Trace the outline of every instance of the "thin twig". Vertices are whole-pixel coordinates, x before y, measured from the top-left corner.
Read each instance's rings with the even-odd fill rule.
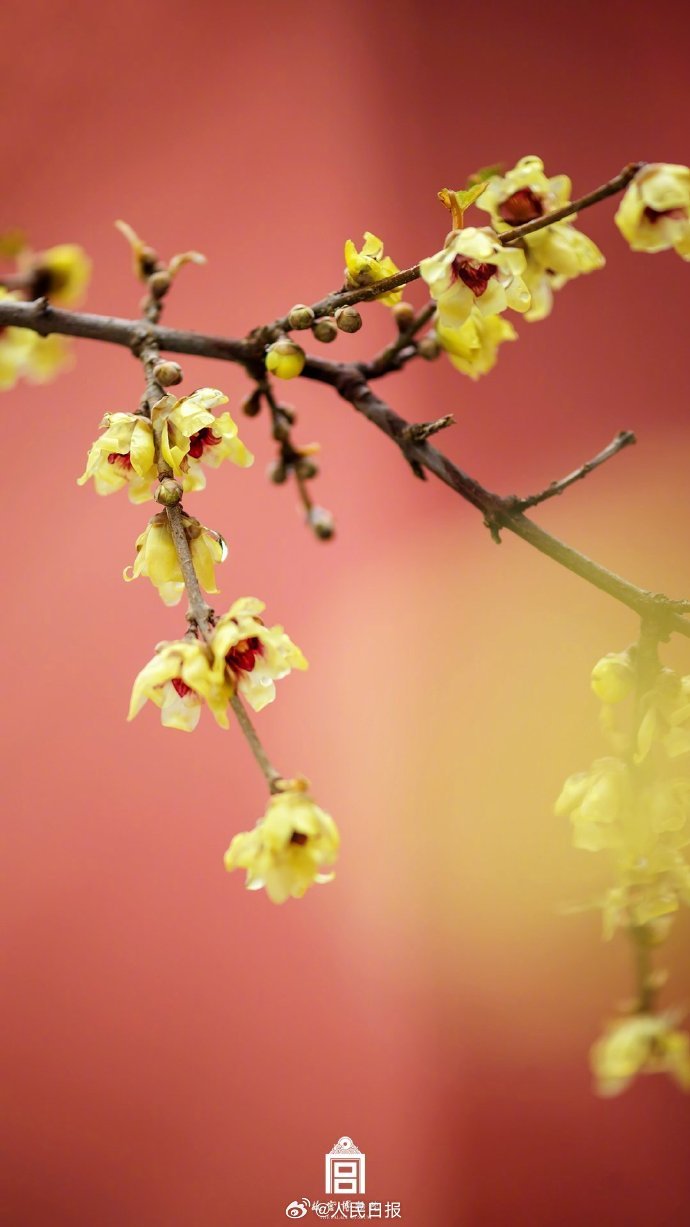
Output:
[[[539,493],[522,498],[507,499],[517,511],[524,511],[561,494],[576,482],[583,479],[595,469],[616,455],[626,447],[636,443],[636,437],[632,431],[621,431],[611,442],[594,457],[566,476],[552,483]]]

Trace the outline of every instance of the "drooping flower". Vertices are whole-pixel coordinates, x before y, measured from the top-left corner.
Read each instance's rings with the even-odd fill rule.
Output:
[[[293,669],[307,669],[307,662],[299,648],[294,644],[281,626],[266,627],[260,616],[265,607],[264,603],[253,597],[244,597],[234,602],[229,611],[216,622],[211,646],[216,676],[220,677],[228,670],[236,680],[237,689],[255,711],[259,711],[275,698],[275,682],[288,674]]]
[[[38,253],[28,251],[19,255],[20,270],[29,278],[31,297],[45,297],[55,304],[63,306],[73,305],[82,298],[88,285],[91,269],[91,261],[80,246],[73,244],[62,244]]]
[[[597,1091],[602,1096],[614,1096],[624,1091],[639,1073],[665,1073],[671,1076],[683,1091],[690,1091],[690,1035],[675,1028],[673,1015],[640,1013],[613,1021],[604,1034],[593,1046],[591,1052],[591,1065]]]
[[[570,816],[574,828],[573,839],[575,846],[586,850],[595,851],[605,848],[615,848],[621,845],[621,827],[630,816],[634,803],[633,788],[627,764],[618,758],[608,757],[595,761],[589,771],[571,775],[566,781],[555,805],[555,814],[559,817]]]
[[[657,676],[654,686],[641,700],[642,715],[638,729],[635,761],[641,764],[656,745],[662,746],[668,758],[675,758],[690,752],[690,676],[681,678],[671,669],[662,669]]]
[[[492,230],[471,228],[451,232],[442,251],[420,262],[420,273],[429,286],[431,296],[438,304],[440,325],[444,328],[460,328],[475,309],[485,316],[497,315],[510,308],[523,313],[530,308],[530,295],[522,276],[525,268],[525,256],[520,248],[501,245]]]
[[[101,423],[104,432],[93,444],[89,451],[85,472],[77,479],[80,486],[93,479],[95,491],[100,495],[110,494],[126,486],[132,503],[141,503],[151,498],[151,487],[157,476],[152,425],[149,419],[139,414],[116,412],[106,414]]]
[[[359,252],[351,238],[346,241],[344,251],[346,266],[344,273],[346,285],[351,288],[360,288],[372,285],[399,272],[399,268],[390,257],[383,255],[384,248],[383,241],[368,231],[364,233],[364,242]],[[389,306],[393,306],[401,300],[403,292],[402,288],[381,295],[377,300]]]
[[[684,260],[690,260],[690,168],[675,164],[654,163],[643,166],[626,190],[615,216],[615,221],[620,231],[633,250],[653,253],[673,248]]]
[[[153,407],[152,418],[155,430],[160,427],[160,448],[162,457],[176,476],[191,477],[191,482],[184,481],[185,489],[203,487],[204,480],[198,466],[218,467],[225,459],[241,467],[250,467],[255,459],[238,436],[238,427],[228,411],[216,416],[213,410],[229,401],[221,391],[211,388],[201,388],[179,400],[169,393]]]
[[[629,696],[635,684],[635,671],[629,650],[617,653],[609,653],[597,662],[591,674],[591,686],[593,691],[604,704],[617,704]]]
[[[436,334],[438,341],[454,367],[475,380],[487,373],[495,366],[498,356],[498,350],[503,341],[517,340],[517,333],[511,324],[500,316],[486,316],[474,308],[467,319],[459,328],[445,327],[438,322],[436,329]]]
[[[198,723],[204,701],[221,727],[228,728],[227,708],[233,692],[228,678],[219,679],[213,674],[211,657],[207,648],[198,641],[186,639],[159,644],[153,657],[138,674],[133,687],[128,719],[132,721],[149,699],[161,709],[161,722],[164,726],[191,732]]]
[[[124,578],[129,581],[142,575],[147,576],[158,590],[163,602],[170,606],[178,604],[184,591],[184,580],[165,512],[161,512],[152,518],[143,533],[137,538],[136,545],[137,554],[133,566],[125,569]],[[183,524],[190,547],[194,567],[201,587],[208,593],[215,593],[219,591],[216,585],[214,567],[227,556],[227,548],[223,539],[220,535],[205,527],[196,519],[183,513]]]
[[[602,268],[606,260],[596,244],[573,225],[574,215],[567,219],[555,223],[522,237],[527,262],[524,277],[531,295],[531,305],[525,316],[530,323],[545,318],[551,311],[554,291],[575,277]],[[544,172],[543,162],[537,156],[521,158],[510,172],[490,178],[476,206],[490,213],[493,227],[499,233],[538,219],[569,204],[571,193],[571,181],[565,174],[549,178]]]
[[[313,883],[324,883],[334,878],[332,873],[324,874],[322,870],[336,861],[340,843],[338,831],[332,818],[310,798],[306,779],[281,781],[281,789],[269,801],[264,817],[259,820],[252,831],[240,833],[234,837],[224,859],[225,868],[229,871],[239,868],[246,870],[246,887],[251,890],[264,889],[273,903],[282,903],[290,897],[301,898]]]

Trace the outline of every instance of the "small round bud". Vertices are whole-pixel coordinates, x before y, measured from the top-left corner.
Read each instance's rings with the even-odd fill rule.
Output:
[[[308,522],[317,537],[322,540],[329,540],[335,535],[335,524],[332,514],[326,509],[315,505],[310,508],[307,517]]]
[[[182,487],[179,482],[171,478],[164,478],[160,482],[155,494],[155,500],[165,506],[174,506],[180,502],[183,492]]]
[[[167,387],[179,384],[183,379],[183,372],[181,367],[177,362],[171,361],[162,361],[156,364],[153,373],[154,379],[163,386]]]
[[[410,326],[415,317],[415,310],[411,303],[402,301],[395,304],[392,308],[392,313],[399,331],[403,332]]]
[[[309,457],[302,456],[295,464],[295,468],[299,476],[304,480],[310,480],[314,478],[318,475],[319,471],[318,465]]]
[[[305,363],[305,354],[301,348],[286,337],[282,337],[271,345],[266,352],[265,363],[267,370],[282,379],[290,379],[300,375]]]
[[[619,653],[609,653],[596,664],[591,675],[591,686],[595,694],[603,703],[614,704],[622,701],[631,693],[635,682],[635,672],[628,651]]]
[[[242,412],[249,417],[255,417],[259,414],[262,404],[262,395],[261,390],[257,387],[242,400],[240,407]]]
[[[417,348],[420,356],[429,361],[432,361],[439,357],[441,350],[438,340],[431,333],[419,340]]]
[[[362,326],[362,320],[361,316],[355,307],[350,305],[341,308],[336,311],[334,318],[339,329],[347,333],[353,333],[358,331]]]
[[[296,304],[291,310],[288,317],[288,322],[291,329],[302,330],[311,327],[314,320],[314,312],[311,307],[303,304]]]
[[[338,326],[335,319],[331,316],[326,316],[316,321],[312,328],[313,335],[318,340],[324,343],[330,343],[336,339],[338,332]]]
[[[283,484],[287,478],[287,470],[282,458],[269,463],[267,467],[267,476],[269,480],[275,484]]]
[[[158,270],[151,275],[148,280],[148,285],[150,292],[154,298],[162,298],[169,290],[171,283],[171,278],[169,273],[165,270]]]

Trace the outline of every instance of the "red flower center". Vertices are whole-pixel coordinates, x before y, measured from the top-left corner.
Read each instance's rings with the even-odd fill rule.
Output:
[[[200,459],[206,447],[213,447],[222,442],[221,438],[215,435],[210,427],[207,427],[189,437],[190,441],[189,454],[193,459]]]
[[[476,298],[483,295],[486,290],[489,281],[497,271],[496,265],[488,263],[483,263],[475,261],[463,256],[457,256],[453,262],[452,268],[454,273],[471,291]]]
[[[257,656],[261,655],[263,650],[260,640],[256,635],[241,641],[232,648],[226,656],[226,661],[230,669],[236,672],[251,672],[254,668]]]
[[[302,846],[306,844],[308,840],[307,834],[297,831],[293,831],[290,838],[290,843]]]
[[[531,188],[527,187],[515,192],[500,205],[498,211],[502,220],[512,226],[518,226],[544,216],[544,207],[541,199]]]
[[[172,679],[172,684],[175,690],[180,697],[183,698],[190,694],[194,694],[195,693],[192,688],[187,685],[181,678],[176,677]]]
[[[108,456],[108,463],[112,465],[116,465],[126,471],[130,471],[133,467],[129,453],[119,454],[121,453],[110,453]]]
[[[677,207],[666,210],[658,211],[648,206],[644,210],[644,219],[653,225],[662,219],[666,219],[683,221],[687,219],[688,213],[687,209],[683,207]]]

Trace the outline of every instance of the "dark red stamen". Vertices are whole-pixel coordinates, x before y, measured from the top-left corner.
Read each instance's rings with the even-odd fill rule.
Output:
[[[122,454],[118,453],[110,453],[108,456],[108,463],[112,465],[116,465],[128,471],[133,467],[129,453]]]
[[[302,832],[293,831],[290,839],[290,843],[302,846],[306,844],[308,840],[308,836]]]
[[[658,211],[648,206],[644,210],[644,219],[653,225],[661,219],[679,220],[680,221],[686,220],[688,213],[687,209],[683,207],[672,208],[667,210]]]
[[[487,288],[489,280],[493,277],[497,270],[495,265],[488,263],[481,263],[459,255],[453,262],[453,272],[472,292],[476,298],[483,295]]]
[[[226,662],[231,669],[236,672],[251,672],[254,668],[257,656],[261,655],[263,650],[259,637],[253,636],[234,646],[226,656]]]
[[[175,690],[180,697],[183,698],[190,694],[195,693],[192,688],[187,685],[181,678],[177,677],[172,679],[172,684]]]
[[[222,439],[214,434],[209,426],[190,436],[190,440],[189,455],[195,459],[200,459],[206,447],[212,447],[221,443]]]
[[[512,226],[518,226],[544,216],[544,206],[539,196],[530,188],[526,187],[515,192],[500,205],[498,211],[502,220]]]

